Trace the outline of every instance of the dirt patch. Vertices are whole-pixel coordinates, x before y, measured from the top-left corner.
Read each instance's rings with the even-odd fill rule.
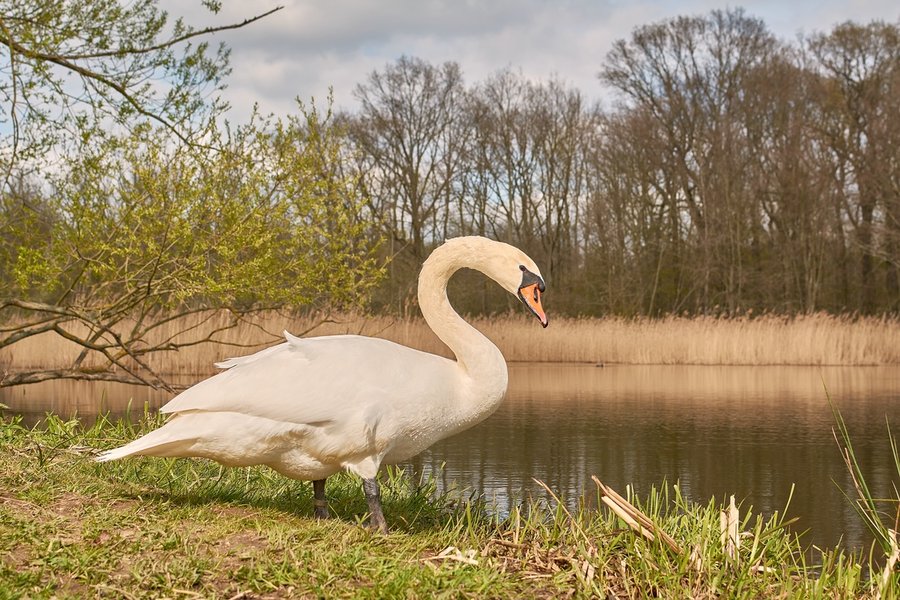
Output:
[[[15,571],[23,571],[30,563],[32,559],[32,554],[29,548],[22,545],[18,545],[9,552],[6,555],[2,560]]]
[[[246,552],[249,549],[258,549],[266,547],[268,543],[266,539],[258,533],[254,531],[241,531],[218,540],[213,546],[216,551],[222,553]]]
[[[216,513],[223,516],[243,518],[257,515],[259,513],[250,507],[224,504],[216,508]]]
[[[87,504],[91,503],[91,499],[87,497],[71,493],[65,493],[53,501],[49,504],[49,510],[58,516],[64,518],[74,518],[81,514]]]
[[[86,504],[91,502],[90,498],[80,495],[72,493],[65,493],[53,500],[46,506],[41,505],[27,500],[23,500],[7,494],[0,494],[0,504],[5,505],[18,512],[31,514],[48,512],[65,519],[75,516],[82,511]]]
[[[63,597],[83,598],[91,596],[90,592],[91,588],[80,581],[68,575],[64,575],[57,580],[58,587],[56,597]]]
[[[136,500],[132,499],[114,499],[109,504],[109,508],[113,510],[121,511],[132,510],[139,506],[140,502]]]
[[[4,494],[0,494],[0,505],[8,506],[11,509],[20,512],[32,512],[38,507],[34,503],[23,500]]]

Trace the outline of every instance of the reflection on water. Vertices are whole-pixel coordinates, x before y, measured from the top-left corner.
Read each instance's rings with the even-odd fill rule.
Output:
[[[413,470],[437,474],[442,485],[483,492],[502,512],[524,497],[545,497],[532,478],[541,479],[573,504],[583,492],[594,498],[592,473],[621,493],[630,483],[640,496],[653,485],[678,482],[687,499],[701,503],[731,495],[764,515],[783,509],[796,484],[788,515],[801,518],[794,530],[808,530],[805,543],[828,547],[843,541],[851,549],[869,544],[869,537],[837,486],[850,490],[851,483],[831,434],[832,420],[825,387],[846,419],[860,461],[876,496],[889,494],[893,469],[884,420],[888,419],[900,433],[900,369],[893,367],[849,367],[589,366],[585,365],[515,364],[510,367],[510,392],[498,412],[475,428],[435,445],[412,462]],[[0,391],[0,401],[33,423],[47,411],[89,419],[99,411],[121,414],[131,398],[133,414],[141,414],[145,402],[155,410],[171,396],[144,388],[102,383],[49,382]]]
[[[860,548],[871,540],[837,485],[850,490],[851,483],[831,434],[832,418],[824,387],[846,418],[861,463],[875,494],[888,494],[892,469],[885,418],[900,430],[900,368],[657,366],[512,365],[510,371],[510,394],[499,410],[481,425],[432,447],[413,462],[414,469],[437,474],[442,484],[482,491],[504,511],[523,496],[546,497],[531,478],[539,478],[574,504],[585,491],[589,500],[597,496],[591,474],[622,493],[630,483],[640,496],[661,482],[678,483],[687,499],[700,503],[734,494],[739,502],[765,514],[783,510],[796,484],[788,515],[800,517],[794,531],[808,531],[803,541],[823,547],[834,546],[842,539],[848,548]]]
[[[87,424],[93,423],[98,415],[108,413],[117,417],[128,417],[137,421],[146,410],[155,411],[169,400],[174,394],[160,390],[154,390],[145,386],[106,382],[91,382],[67,380],[58,380],[0,389],[0,403],[10,407],[6,413],[21,414],[26,425],[35,425],[49,412],[68,418],[76,416]],[[195,378],[175,383],[192,384]]]

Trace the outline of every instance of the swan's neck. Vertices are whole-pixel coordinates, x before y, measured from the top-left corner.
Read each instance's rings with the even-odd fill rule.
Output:
[[[450,277],[460,268],[471,268],[492,276],[483,267],[485,253],[489,248],[483,248],[472,238],[458,238],[437,248],[424,263],[419,277],[418,296],[420,307],[427,324],[455,355],[460,366],[476,383],[488,386],[502,386],[501,396],[506,389],[507,373],[505,360],[497,347],[480,332],[461,318],[452,307],[448,299],[446,289]]]

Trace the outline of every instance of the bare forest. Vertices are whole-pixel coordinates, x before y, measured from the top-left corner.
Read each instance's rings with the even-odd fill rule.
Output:
[[[416,269],[434,244],[452,235],[482,234],[520,246],[540,263],[553,294],[547,298],[554,311],[574,315],[744,314],[830,312],[872,314],[900,309],[900,32],[897,23],[845,24],[791,43],[775,38],[761,21],[738,9],[650,24],[617,41],[606,57],[582,57],[598,63],[599,82],[610,93],[603,105],[588,104],[581,91],[557,80],[531,81],[508,69],[469,85],[454,62],[436,65],[406,56],[357,85],[358,111],[342,116],[348,135],[347,166],[357,173],[372,219],[386,236],[385,255],[393,258],[377,303],[403,312],[413,300]],[[474,280],[455,287],[459,307],[475,313],[494,310],[493,290]]]

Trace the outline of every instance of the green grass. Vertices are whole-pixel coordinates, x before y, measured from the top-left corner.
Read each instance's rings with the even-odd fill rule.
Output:
[[[393,532],[384,536],[364,527],[366,504],[358,480],[348,475],[329,478],[327,492],[335,519],[313,520],[311,484],[286,479],[264,468],[225,469],[205,460],[138,458],[102,464],[93,463],[94,449],[114,447],[160,424],[155,416],[133,425],[101,421],[91,427],[50,417],[37,428],[28,429],[15,419],[0,421],[0,598],[285,598],[289,597],[366,598],[602,597],[623,598],[818,598],[897,597],[898,572],[889,573],[885,584],[879,567],[863,558],[834,549],[809,565],[800,541],[788,531],[780,514],[765,518],[746,513],[740,519],[740,545],[735,557],[728,556],[720,539],[720,506],[689,504],[674,486],[665,486],[642,499],[629,498],[660,529],[677,541],[677,552],[661,541],[640,536],[609,511],[581,510],[571,513],[560,503],[524,505],[499,522],[482,502],[438,494],[430,481],[414,481],[400,469],[387,470],[382,477],[385,513]]]

